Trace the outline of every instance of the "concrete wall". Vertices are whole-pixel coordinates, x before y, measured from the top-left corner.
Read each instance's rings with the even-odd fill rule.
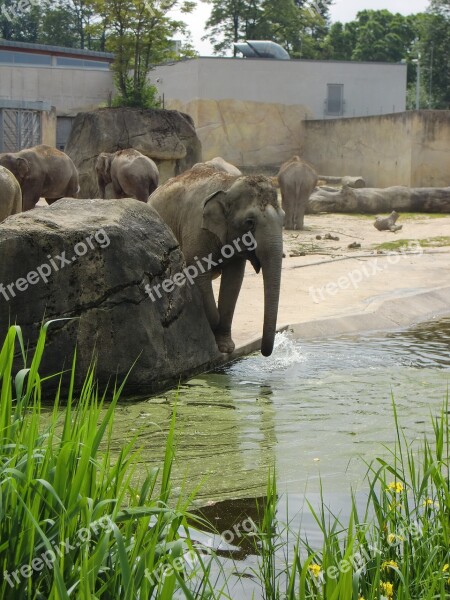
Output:
[[[334,176],[353,175],[362,175],[369,187],[387,187],[397,185],[416,187],[450,187],[450,111],[421,111],[363,118],[339,119],[328,121],[304,121],[303,155],[321,174]]]
[[[114,89],[112,72],[101,69],[84,69],[56,67],[5,65],[0,64],[0,99],[13,100],[45,101],[56,107],[58,114],[62,114],[78,112],[80,108],[98,107],[100,103],[107,103],[110,95]]]
[[[166,107],[188,113],[194,119],[198,136],[201,140],[204,160],[208,160],[216,156],[221,156],[233,164],[240,166],[277,165],[301,151],[301,141],[303,133],[303,120],[311,116],[307,108],[299,105],[289,106],[278,104],[230,100],[194,100],[187,103],[172,101],[166,103]]]
[[[421,111],[413,114],[413,126],[411,183],[411,187],[446,187],[450,186],[450,111]]]
[[[256,59],[199,58],[156,67],[151,73],[151,81],[155,83],[167,102],[175,100],[185,103],[198,99],[250,101],[277,104],[306,106],[315,118],[325,118],[324,110],[328,84],[344,84],[345,117],[385,114],[404,111],[406,106],[406,66],[399,64],[296,60],[287,61]]]

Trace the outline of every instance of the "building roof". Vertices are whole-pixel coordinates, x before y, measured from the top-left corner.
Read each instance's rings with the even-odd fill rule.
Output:
[[[61,55],[74,57],[95,58],[98,60],[104,60],[110,62],[114,60],[114,53],[93,51],[89,50],[75,48],[71,48],[23,42],[12,41],[0,39],[0,49],[12,49],[20,51],[24,51],[56,55]]]

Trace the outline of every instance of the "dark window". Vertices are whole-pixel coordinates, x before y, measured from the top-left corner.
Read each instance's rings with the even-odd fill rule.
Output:
[[[64,57],[57,57],[57,66],[61,66],[79,68],[84,68],[109,69],[109,63],[101,61],[90,60],[86,59],[80,59]]]
[[[47,65],[51,65],[52,60],[50,55],[38,54],[22,52],[14,52],[14,63],[17,64]]]
[[[339,116],[344,114],[344,84],[327,84],[327,97],[325,111],[326,115],[332,115]]]
[[[24,52],[0,51],[0,63],[17,64],[44,65],[51,65],[51,56],[49,55],[40,54]]]

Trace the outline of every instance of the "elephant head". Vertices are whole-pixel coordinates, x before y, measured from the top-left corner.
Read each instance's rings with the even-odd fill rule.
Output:
[[[99,190],[101,197],[104,198],[105,196],[105,189],[107,184],[111,183],[111,164],[113,159],[115,155],[114,153],[100,153],[97,159],[95,167],[96,171]]]
[[[5,153],[0,155],[0,164],[6,168],[13,173],[21,187],[28,177],[30,171],[30,167],[29,163],[27,159],[10,153]]]
[[[252,176],[233,179],[230,187],[212,193],[204,202],[202,228],[208,230],[218,237],[224,250],[227,245],[234,250],[234,256],[248,259],[258,273],[262,268],[264,284],[264,322],[261,351],[264,356],[268,356],[272,353],[276,328],[280,288],[283,247],[282,231],[284,220],[284,213],[278,203],[276,191],[269,179],[263,176]]]

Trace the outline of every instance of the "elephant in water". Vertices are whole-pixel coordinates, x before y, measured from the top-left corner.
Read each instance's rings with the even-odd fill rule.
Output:
[[[8,216],[22,212],[22,194],[20,186],[17,180],[14,176],[13,173],[4,167],[0,166],[0,222],[7,218]]]
[[[107,183],[112,183],[115,198],[121,198],[132,197],[138,200],[145,202],[158,186],[159,182],[159,171],[154,161],[133,148],[122,150],[113,153],[102,153],[98,156],[96,164],[96,170],[99,189],[101,198],[105,198],[105,191]]]
[[[263,176],[236,177],[204,165],[200,165],[170,180],[154,192],[149,201],[172,230],[182,249],[187,265],[196,272],[196,284],[200,289],[206,314],[216,339],[219,350],[224,353],[232,352],[235,346],[231,336],[231,327],[234,311],[243,280],[246,263],[248,259],[257,272],[263,271],[265,307],[261,353],[267,357],[272,353],[277,319],[283,249],[282,232],[284,213],[278,203],[276,190],[269,179]],[[218,306],[215,301],[211,280],[220,274],[221,278]]]
[[[296,156],[281,165],[278,175],[278,180],[281,191],[283,208],[286,214],[286,219],[285,228],[288,230],[302,230],[304,227],[304,217],[308,204],[309,198],[316,186],[318,179],[317,174],[311,165],[304,161],[299,156]]]
[[[79,191],[78,171],[69,156],[57,149],[46,145],[39,145],[32,148],[22,150],[15,153],[6,153],[0,154],[0,164],[8,169],[13,173],[21,187],[24,212],[33,208],[42,196],[50,204],[63,197],[76,197]]]

